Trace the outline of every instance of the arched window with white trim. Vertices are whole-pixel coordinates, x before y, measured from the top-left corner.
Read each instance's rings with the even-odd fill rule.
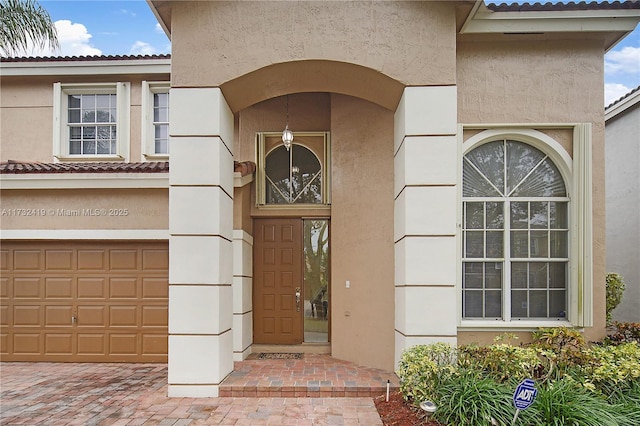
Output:
[[[530,144],[509,138],[497,138],[471,148],[463,157],[462,208],[462,320],[499,320],[503,321],[567,319],[569,307],[569,253],[570,249],[569,226],[569,197],[564,177],[550,156]]]

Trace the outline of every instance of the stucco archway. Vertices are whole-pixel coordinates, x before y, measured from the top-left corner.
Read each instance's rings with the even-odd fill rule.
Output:
[[[254,104],[268,99],[292,93],[317,92],[323,92],[343,94],[366,100],[390,110],[395,111],[404,90],[404,84],[372,69],[358,65],[344,62],[324,60],[303,60],[269,65],[224,83],[220,87],[229,106],[234,113]]]

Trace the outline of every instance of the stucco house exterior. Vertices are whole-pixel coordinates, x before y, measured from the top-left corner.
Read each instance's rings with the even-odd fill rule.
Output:
[[[612,311],[612,320],[624,322],[640,322],[640,251],[640,216],[637,211],[640,206],[640,135],[640,86],[627,95],[608,106],[605,110],[605,133],[606,145],[605,149],[606,191],[606,247],[607,271],[621,274],[625,281],[625,289],[621,303]]]
[[[541,326],[573,326],[595,341],[605,335],[605,258],[603,54],[634,29],[640,19],[640,2],[489,6],[480,1],[366,2],[202,2],[150,0],[149,5],[172,41],[172,56],[2,59],[0,205],[2,241],[2,358],[6,360],[97,361],[168,361],[169,396],[217,396],[220,382],[251,352],[269,349],[328,352],[334,357],[377,368],[393,370],[403,350],[417,344],[487,342],[505,331],[525,335]]]

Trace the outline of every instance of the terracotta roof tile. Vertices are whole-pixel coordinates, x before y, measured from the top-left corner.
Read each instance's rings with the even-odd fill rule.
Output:
[[[1,57],[0,62],[69,62],[88,61],[86,62],[95,61],[112,61],[135,60],[146,60],[171,59],[171,54],[156,54],[154,55],[107,55],[85,56],[58,56],[36,57]]]
[[[133,162],[129,163],[121,162],[50,163],[32,162],[25,162],[10,160],[0,164],[0,174],[42,174],[65,173],[167,173],[169,170],[169,162]],[[253,174],[256,168],[255,163],[249,161],[241,162],[234,161],[234,172],[239,172],[243,176]]]
[[[625,99],[631,96],[637,92],[640,91],[640,86],[637,87],[629,92],[623,96],[619,98],[605,107],[605,110],[608,109],[621,102]]]
[[[613,10],[636,9],[640,9],[640,1],[636,0],[626,0],[628,1],[598,2],[593,1],[569,2],[565,3],[561,2],[555,3],[548,2],[544,3],[534,2],[536,3],[513,3],[509,4],[505,3],[487,3],[487,8],[495,12],[500,12],[555,11],[588,10]]]

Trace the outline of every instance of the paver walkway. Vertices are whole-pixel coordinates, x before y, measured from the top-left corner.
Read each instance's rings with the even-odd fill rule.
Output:
[[[0,363],[0,424],[4,426],[16,424],[39,425],[197,425],[204,424],[227,425],[382,425],[372,399],[367,397],[315,398],[256,398],[236,397],[214,398],[167,398],[167,368],[165,364],[78,364],[56,363]]]

